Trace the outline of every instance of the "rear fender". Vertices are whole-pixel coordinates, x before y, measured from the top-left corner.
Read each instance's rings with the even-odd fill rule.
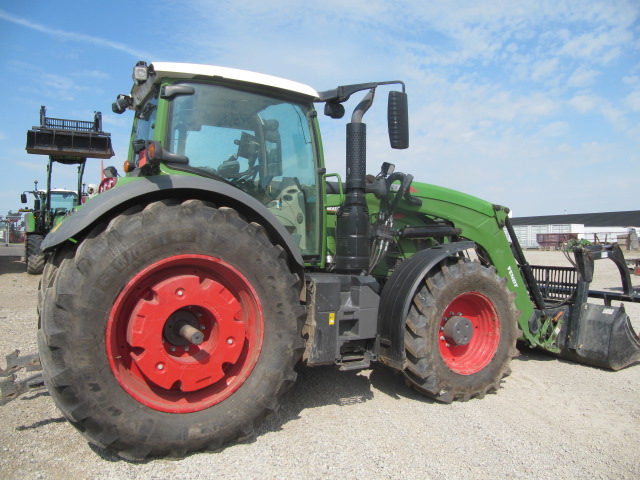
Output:
[[[403,369],[405,360],[404,335],[407,316],[413,296],[419,285],[428,273],[444,259],[475,246],[472,240],[441,245],[420,251],[401,263],[386,283],[381,294],[378,318],[380,337],[379,359],[384,363],[396,369]]]
[[[184,175],[161,175],[163,176],[145,177],[108,190],[89,201],[67,218],[46,237],[42,244],[43,251],[51,251],[69,240],[74,241],[101,221],[106,221],[121,212],[134,205],[141,205],[168,198],[192,198],[213,202],[218,206],[225,206],[235,209],[249,221],[258,223],[266,228],[273,241],[286,250],[298,270],[303,269],[304,263],[300,250],[284,227],[270,211],[258,201],[238,188],[210,179]]]

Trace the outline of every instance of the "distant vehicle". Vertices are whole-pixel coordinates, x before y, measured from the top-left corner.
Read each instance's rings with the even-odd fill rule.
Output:
[[[33,127],[27,133],[27,152],[33,154],[49,155],[49,162],[47,168],[47,190],[38,190],[36,180],[34,190],[22,192],[21,199],[22,204],[28,203],[27,194],[32,194],[34,198],[33,208],[20,210],[27,213],[25,217],[26,231],[25,248],[26,271],[31,274],[42,274],[45,263],[45,256],[40,245],[44,238],[66,214],[81,203],[82,187],[82,179],[87,158],[111,158],[114,154],[111,144],[110,134],[102,131],[102,119],[100,111],[95,113],[93,121],[70,120],[46,117],[46,108],[42,106],[40,112],[40,127]],[[55,162],[68,165],[77,165],[78,170],[77,183],[77,190],[51,189],[52,166]]]
[[[27,273],[34,274],[41,274],[44,268],[45,256],[41,248],[41,244],[45,236],[54,226],[60,222],[61,218],[74,208],[80,204],[79,195],[76,191],[64,189],[38,190],[36,180],[34,190],[23,192],[21,196],[22,203],[28,203],[28,194],[34,195],[33,208],[23,208],[25,225],[25,258]]]

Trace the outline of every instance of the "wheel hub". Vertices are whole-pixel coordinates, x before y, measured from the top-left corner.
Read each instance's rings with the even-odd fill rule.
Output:
[[[490,298],[478,292],[464,292],[455,297],[446,308],[441,319],[440,326],[439,349],[444,363],[454,372],[461,375],[471,375],[479,372],[490,363],[497,350],[500,338],[500,324],[497,312]]]
[[[203,317],[202,312],[196,307],[197,314],[193,312],[194,306],[188,306],[187,309],[179,310],[169,317],[165,324],[163,331],[163,338],[174,347],[183,347],[191,344],[196,345],[200,345],[204,339],[205,324],[198,320]]]
[[[473,336],[474,327],[472,323],[468,318],[461,316],[452,316],[444,323],[443,330],[443,334],[448,343],[459,346],[463,346],[469,344]]]
[[[236,269],[218,259],[197,255],[180,255],[160,261],[137,274],[124,288],[113,307],[107,331],[108,341],[107,348],[112,368],[122,387],[142,403],[159,410],[184,412],[200,410],[219,402],[233,393],[248,377],[256,363],[262,347],[263,331],[262,311],[256,295],[247,279]]]

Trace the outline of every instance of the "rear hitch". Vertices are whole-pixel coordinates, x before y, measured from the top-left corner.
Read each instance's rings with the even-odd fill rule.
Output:
[[[10,354],[6,355],[6,369],[0,368],[0,406],[4,405],[17,398],[24,393],[44,387],[44,382],[41,370],[40,360],[38,354],[34,354],[19,356],[19,350],[16,350]],[[26,371],[38,371],[40,372],[21,380],[17,381],[17,372],[24,369]]]

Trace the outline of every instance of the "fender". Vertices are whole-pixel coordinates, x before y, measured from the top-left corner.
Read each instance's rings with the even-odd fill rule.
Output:
[[[438,246],[420,251],[401,263],[386,283],[381,294],[378,317],[378,321],[380,336],[379,360],[395,369],[403,370],[406,357],[404,346],[404,339],[406,320],[414,293],[429,271],[439,264],[444,259],[457,253],[474,247],[475,243],[471,241],[462,241]]]
[[[194,198],[207,201],[212,201],[219,205],[233,208],[246,217],[248,221],[255,221],[266,228],[274,242],[283,247],[300,269],[304,267],[304,263],[300,250],[284,227],[267,208],[251,196],[239,189],[221,182],[201,177],[182,175],[162,175],[151,177],[145,177],[108,190],[94,198],[72,214],[53,231],[48,234],[42,244],[43,251],[50,251],[81,233],[102,220],[106,219],[115,212],[120,212],[131,206],[167,198]]]

